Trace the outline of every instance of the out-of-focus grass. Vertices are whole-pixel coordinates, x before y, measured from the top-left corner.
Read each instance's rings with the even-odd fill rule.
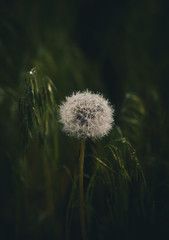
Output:
[[[92,90],[101,92],[115,104],[115,126],[108,137],[99,142],[88,142],[85,160],[85,201],[88,237],[92,239],[126,238],[130,239],[154,237],[167,231],[169,220],[169,195],[168,106],[169,101],[167,88],[168,70],[168,16],[167,5],[160,1],[143,1],[137,4],[131,0],[126,3],[122,1],[115,3],[110,1],[103,3],[92,1],[79,2],[47,1],[0,1],[0,53],[1,57],[0,70],[0,186],[1,190],[0,207],[2,227],[2,239],[63,239],[67,238],[78,239],[80,234],[78,204],[78,175],[76,171],[79,154],[79,143],[74,139],[70,139],[61,132],[57,119],[57,106],[64,97],[74,91],[88,88]]]

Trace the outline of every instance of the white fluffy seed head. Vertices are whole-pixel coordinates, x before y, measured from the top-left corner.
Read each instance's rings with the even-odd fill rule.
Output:
[[[108,133],[112,127],[114,120],[113,116],[114,110],[109,103],[108,100],[104,99],[102,95],[93,93],[87,90],[82,92],[73,93],[70,97],[66,97],[66,101],[62,103],[59,107],[59,113],[60,121],[63,126],[63,131],[67,134],[75,137],[79,139],[93,138],[94,139],[100,138],[108,134]]]

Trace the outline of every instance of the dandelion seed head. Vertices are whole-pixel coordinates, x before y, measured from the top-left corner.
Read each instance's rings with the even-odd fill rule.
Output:
[[[60,105],[59,109],[59,113],[60,121],[63,126],[63,131],[67,134],[75,137],[79,139],[93,138],[94,139],[100,138],[108,134],[112,127],[114,120],[113,116],[114,110],[110,104],[108,100],[104,99],[101,94],[96,94],[86,90],[87,91],[74,93],[71,96],[67,97],[65,101]]]

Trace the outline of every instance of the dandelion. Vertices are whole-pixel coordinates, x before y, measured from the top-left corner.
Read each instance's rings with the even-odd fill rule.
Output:
[[[84,139],[88,138],[97,139],[102,137],[108,134],[112,127],[114,121],[113,116],[114,110],[109,103],[108,100],[104,99],[102,95],[93,93],[87,90],[88,91],[73,93],[72,96],[66,98],[66,101],[62,103],[59,110],[60,114],[60,121],[63,125],[63,131],[67,134],[75,137],[79,139]]]
[[[114,122],[113,116],[114,110],[109,103],[108,100],[104,99],[102,95],[93,93],[87,90],[82,92],[73,93],[71,96],[66,98],[66,101],[61,104],[59,108],[60,121],[63,126],[63,131],[67,134],[75,137],[81,140],[81,145],[79,163],[79,188],[80,216],[81,228],[82,240],[87,240],[86,231],[85,221],[84,204],[84,198],[83,181],[85,146],[85,140],[88,138],[97,139],[102,137],[108,134],[111,129]]]

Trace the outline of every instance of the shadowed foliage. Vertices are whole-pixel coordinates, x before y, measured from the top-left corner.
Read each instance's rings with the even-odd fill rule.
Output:
[[[168,28],[169,23],[168,12],[168,2],[159,0],[127,1],[60,1],[41,1],[37,0],[23,1],[12,1],[1,0],[0,5],[0,166],[0,203],[1,239],[31,240],[56,239],[62,240],[81,239],[79,207],[79,177],[78,168],[79,164],[80,144],[78,140],[67,136],[61,131],[61,127],[58,121],[58,107],[63,99],[73,92],[88,89],[95,92],[100,92],[111,102],[115,109],[115,123],[109,135],[98,141],[87,140],[86,144],[84,168],[84,202],[86,226],[88,240],[119,239],[147,239],[165,236],[168,232],[169,218],[169,160],[168,137],[169,128],[168,119],[169,115],[168,74],[169,51],[168,44],[169,39]]]

